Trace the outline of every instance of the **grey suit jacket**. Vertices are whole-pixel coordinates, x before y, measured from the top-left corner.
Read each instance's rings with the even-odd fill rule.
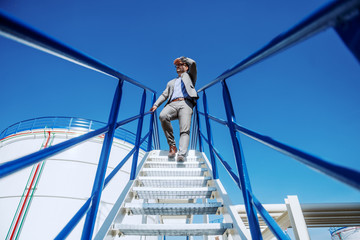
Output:
[[[199,98],[197,92],[195,88],[195,84],[197,79],[197,72],[196,65],[195,61],[189,58],[183,58],[182,60],[186,62],[189,66],[189,70],[181,75],[181,78],[184,84],[186,90],[190,97],[192,97],[195,106],[195,104],[197,99]],[[174,87],[176,79],[177,78],[173,79],[168,82],[166,87],[162,94],[159,97],[154,104],[154,106],[158,107],[164,102],[167,100],[169,101],[165,104],[169,104],[174,90]]]

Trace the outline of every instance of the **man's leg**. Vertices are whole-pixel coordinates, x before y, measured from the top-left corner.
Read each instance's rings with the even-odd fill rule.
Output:
[[[190,138],[189,133],[190,135],[191,121],[192,114],[193,112],[192,105],[184,101],[180,103],[183,103],[179,111],[178,115],[180,132],[179,151],[178,155],[185,156],[188,150],[189,142]]]
[[[175,137],[174,139],[173,129],[170,121],[176,119],[177,115],[177,113],[176,109],[170,106],[170,104],[168,104],[168,105],[164,107],[159,116],[160,121],[166,138],[169,145],[170,146],[176,146]]]

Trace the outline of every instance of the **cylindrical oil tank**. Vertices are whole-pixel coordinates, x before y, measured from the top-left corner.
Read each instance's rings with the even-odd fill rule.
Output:
[[[86,201],[90,197],[102,147],[104,135],[93,138],[72,148],[55,155],[39,163],[0,179],[0,239],[53,239],[68,222]],[[78,136],[106,125],[102,123],[84,119],[63,117],[44,117],[25,121],[12,125],[0,134],[0,164],[7,162]],[[128,181],[131,169],[132,156],[107,186],[102,194],[101,201],[94,231],[96,233],[99,228]],[[117,129],[111,151],[106,176],[117,166],[134,146],[135,134],[123,129]],[[74,230],[70,234],[68,239],[81,239],[84,217]],[[138,164],[146,152],[147,140],[142,145],[139,153]]]
[[[355,226],[353,227],[338,227],[330,228],[331,238],[333,240],[359,240],[360,238],[360,228],[359,226]]]

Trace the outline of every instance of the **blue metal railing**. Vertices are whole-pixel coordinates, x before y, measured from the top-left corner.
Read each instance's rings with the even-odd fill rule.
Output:
[[[195,106],[191,147],[195,149],[199,145],[199,150],[203,151],[203,140],[208,143],[214,178],[218,178],[215,156],[229,173],[242,192],[249,221],[251,234],[253,239],[261,239],[261,235],[257,215],[257,211],[268,225],[276,237],[280,239],[289,239],[286,235],[270,216],[252,192],[245,161],[243,156],[239,133],[244,134],[300,161],[355,188],[360,189],[360,173],[349,169],[331,164],[325,161],[245,128],[237,124],[229,91],[226,84],[227,79],[258,62],[326,28],[336,26],[337,19],[359,8],[360,0],[349,0],[347,1],[335,1],[321,9],[288,31],[273,39],[270,43],[222,74],[214,80],[199,90],[203,95],[204,113],[200,112]],[[140,145],[148,139],[147,151],[151,149],[153,139],[156,150],[160,147],[156,115],[149,112],[144,112],[146,101],[146,92],[152,92],[152,104],[156,98],[155,91],[141,84],[127,76],[86,55],[63,44],[21,23],[0,12],[0,34],[59,57],[118,79],[118,83],[114,97],[108,123],[95,130],[21,158],[0,165],[0,178],[11,174],[36,163],[98,135],[105,134],[103,146],[91,196],[68,223],[55,239],[65,239],[86,213],[86,218],[83,230],[82,239],[91,239],[97,212],[102,191],[128,159],[133,155],[133,162],[130,177],[134,178],[136,171],[136,163]],[[134,147],[105,179],[105,173],[113,138],[116,134],[116,129],[123,125],[138,119],[137,133],[135,137]],[[144,89],[139,114],[119,122],[117,118],[122,95],[123,82],[125,81]],[[237,174],[232,170],[230,166],[223,158],[213,144],[210,119],[228,127],[230,134],[235,155],[235,161],[237,168]],[[224,106],[226,110],[226,121],[213,116],[209,114],[206,92],[208,88],[219,82],[222,84]],[[150,115],[150,123],[148,133],[141,139],[143,119],[146,115]],[[205,116],[206,133],[207,137],[202,133],[200,124],[199,115]],[[23,127],[19,124],[14,131],[18,131]]]
[[[223,73],[210,83],[199,89],[198,93],[202,92],[203,108],[205,112],[201,112],[195,107],[193,119],[193,130],[191,138],[191,148],[203,151],[203,145],[202,138],[208,144],[213,173],[214,178],[218,178],[215,156],[241,190],[243,197],[248,218],[252,239],[262,239],[257,214],[258,212],[274,235],[279,239],[290,239],[288,235],[282,231],[278,225],[265,209],[253,193],[248,175],[246,164],[242,151],[242,146],[240,141],[239,132],[258,141],[311,167],[350,186],[360,190],[360,172],[330,163],[324,160],[279,142],[269,137],[260,134],[240,126],[236,121],[230,94],[226,82],[227,79],[237,74],[243,70],[263,60],[268,57],[285,49],[292,45],[312,36],[320,31],[330,27],[336,27],[338,21],[346,16],[357,14],[360,7],[360,0],[350,0],[348,1],[334,1],[313,14],[286,32],[276,37],[265,46],[236,65]],[[235,173],[228,163],[227,163],[213,144],[212,137],[212,131],[210,125],[210,120],[225,126],[229,129],[232,144],[235,157],[235,162],[237,169],[237,173]],[[224,106],[226,114],[226,121],[209,114],[207,99],[206,90],[219,82],[222,84],[222,93]],[[206,128],[206,136],[201,130],[199,117],[200,115],[204,117]]]
[[[148,140],[147,151],[152,148],[152,139],[154,139],[154,144],[156,149],[160,149],[157,124],[153,114],[150,112],[144,112],[146,101],[146,92],[152,93],[152,104],[156,98],[156,92],[125,75],[90,57],[55,40],[13,19],[0,11],[0,34],[4,36],[64,59],[118,79],[118,83],[114,97],[109,118],[108,123],[97,129],[50,147],[12,161],[7,162],[0,165],[0,178],[9,175],[45,159],[60,152],[64,151],[74,146],[98,135],[105,134],[101,154],[93,186],[91,196],[58,235],[55,239],[64,239],[74,228],[86,213],[86,217],[83,230],[82,239],[91,239],[92,237],[102,191],[130,157],[133,156],[133,161],[130,176],[134,178],[136,171],[138,154],[141,144]],[[113,139],[116,135],[116,130],[121,126],[138,119],[137,132],[135,136],[135,146],[127,155],[113,170],[105,179],[105,174],[110,153]],[[120,106],[124,81],[128,82],[144,89],[139,115],[120,121],[117,120]],[[146,115],[150,115],[150,120],[149,130],[141,140],[141,136],[143,125],[143,120]],[[13,131],[18,132],[21,127],[21,122],[17,125],[14,125],[15,130],[6,130],[3,136]],[[31,129],[35,127],[36,121],[34,121]],[[82,127],[87,124],[81,123]]]
[[[86,133],[106,126],[106,123],[98,121],[81,118],[67,117],[40,117],[19,122],[14,124],[3,130],[0,134],[0,141],[6,138],[16,134],[21,133],[31,132],[37,129],[45,129],[53,131],[57,129],[64,129],[68,131],[74,130]],[[126,129],[120,127],[115,130],[115,138],[123,140],[134,145],[135,145],[136,135],[132,132]],[[152,148],[156,147],[152,144],[153,141],[150,142],[146,140],[139,147],[146,152],[150,144]]]

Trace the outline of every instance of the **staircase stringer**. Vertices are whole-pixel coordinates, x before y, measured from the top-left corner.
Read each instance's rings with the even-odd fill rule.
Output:
[[[124,188],[102,225],[96,235],[94,239],[94,240],[113,239],[107,236],[116,235],[116,231],[112,234],[107,234],[110,232],[114,222],[122,222],[127,213],[125,208],[124,207],[125,203],[130,202],[131,202],[134,197],[135,197],[132,191],[133,187],[137,185],[137,180],[129,180],[127,184]],[[137,177],[139,173],[142,169],[146,160],[149,156],[149,152],[146,152],[146,153],[140,162],[137,167],[136,176]]]
[[[233,229],[226,234],[231,234],[232,238],[235,240],[239,239],[244,240],[250,240],[251,236],[250,231],[246,227],[240,216],[233,205],[230,198],[220,180],[221,179],[213,179],[212,168],[209,160],[204,152],[202,152],[202,157],[203,157],[211,175],[212,179],[210,182],[211,186],[216,188],[218,190],[214,194],[213,198],[215,198],[224,205],[221,209],[221,214],[223,214],[224,222],[233,224]]]

